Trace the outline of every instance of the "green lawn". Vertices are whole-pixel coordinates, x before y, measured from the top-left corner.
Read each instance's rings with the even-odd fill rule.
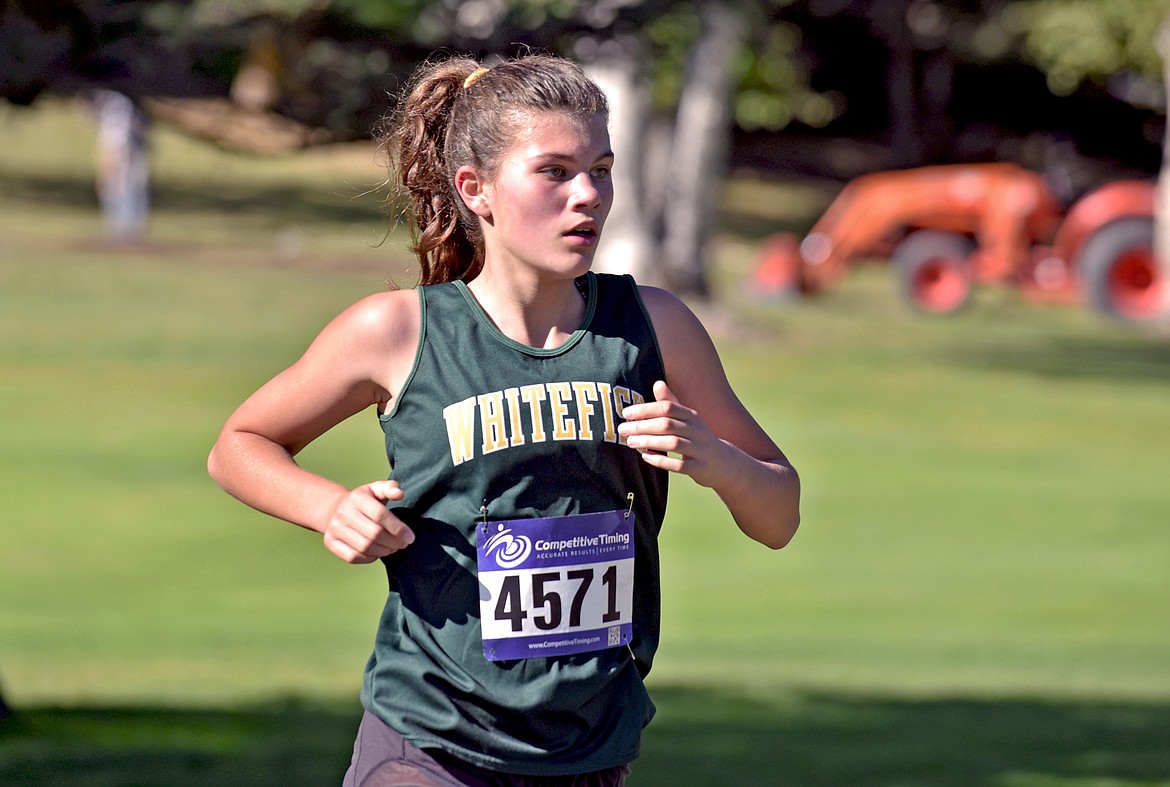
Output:
[[[984,292],[970,310],[950,320],[925,319],[902,309],[886,270],[862,268],[821,299],[777,306],[745,299],[742,284],[758,234],[770,225],[806,227],[827,194],[824,187],[739,180],[727,192],[726,230],[716,247],[721,309],[703,309],[738,392],[800,468],[805,486],[802,530],[788,550],[772,553],[740,537],[712,494],[678,478],[664,534],[664,637],[651,684],[659,709],[630,785],[999,785],[1004,787],[1170,784],[1170,345],[1073,308],[1029,306],[1008,292]],[[370,148],[355,146],[287,159],[252,159],[220,152],[161,130],[155,135],[156,203],[148,244],[131,250],[103,245],[92,187],[92,131],[75,109],[52,103],[33,112],[0,111],[0,683],[18,714],[0,722],[0,785],[320,785],[340,782],[357,720],[357,689],[385,582],[378,567],[348,567],[327,554],[313,535],[256,514],[224,495],[206,477],[203,459],[223,419],[246,394],[293,359],[330,315],[408,269],[401,234],[387,234],[374,189],[381,176]],[[307,464],[355,484],[384,474],[380,432],[372,412],[353,420],[306,451]]]

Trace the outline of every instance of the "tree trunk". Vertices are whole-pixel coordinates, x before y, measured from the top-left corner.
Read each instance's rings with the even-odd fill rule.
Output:
[[[680,98],[671,153],[668,204],[663,223],[662,269],[671,288],[677,293],[708,298],[710,289],[706,267],[707,243],[712,230],[726,172],[730,141],[733,60],[742,42],[743,15],[736,4],[708,1],[700,7],[700,34],[692,52]]]
[[[263,112],[273,109],[280,96],[279,82],[282,64],[279,42],[272,22],[260,25],[252,34],[244,61],[231,82],[230,95],[232,101],[245,109],[255,112]]]
[[[887,53],[886,90],[888,98],[888,142],[896,165],[902,167],[920,165],[923,160],[923,148],[920,137],[920,117],[917,87],[918,70],[916,52],[911,32],[907,24],[906,15],[909,4],[907,0],[883,0],[872,5],[871,18],[874,31],[885,46]]]
[[[646,188],[644,162],[648,108],[648,97],[642,76],[644,72],[641,46],[638,40],[626,36],[602,41],[583,41],[578,45],[589,74],[606,93],[610,104],[609,128],[612,148],[615,153],[615,166],[612,174],[615,197],[594,262],[594,269],[600,272],[629,273],[643,283],[662,284],[655,266],[655,243],[645,205]]]
[[[148,119],[141,107],[132,99],[120,93],[102,90],[96,93],[92,101],[98,127],[98,144],[97,188],[107,238],[117,242],[132,242],[142,239],[149,212],[150,163],[147,142]]]
[[[921,148],[924,163],[944,163],[949,161],[955,149],[954,123],[950,106],[953,87],[954,65],[951,53],[946,49],[941,49],[927,57],[921,68],[922,91],[920,99],[922,106],[923,128]]]

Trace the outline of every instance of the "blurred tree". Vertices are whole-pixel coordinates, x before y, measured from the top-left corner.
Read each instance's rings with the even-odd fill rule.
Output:
[[[615,196],[601,245],[595,255],[594,268],[601,272],[626,272],[645,282],[662,283],[653,263],[657,242],[653,221],[658,214],[646,198],[649,193],[658,189],[647,186],[647,180],[654,170],[648,163],[655,149],[649,137],[649,103],[645,75],[640,67],[644,60],[644,42],[637,36],[618,34],[604,42],[589,38],[578,41],[578,51],[586,55],[591,75],[609,97],[611,145],[619,157],[613,175]]]
[[[707,242],[712,231],[727,166],[734,87],[733,65],[743,42],[745,21],[743,4],[708,0],[699,5],[699,34],[691,51],[679,100],[671,147],[672,170],[670,203],[663,215],[663,236],[660,257],[668,282],[678,291],[706,298],[710,295],[706,261]]]
[[[1160,61],[1151,36],[1170,0],[735,0],[731,2],[664,0],[45,0],[7,0],[0,8],[0,94],[16,103],[31,103],[41,92],[80,93],[100,87],[125,94],[167,121],[224,145],[256,151],[280,151],[338,140],[366,138],[415,64],[439,49],[467,51],[489,59],[533,48],[568,54],[584,62],[614,97],[613,133],[623,161],[640,165],[621,169],[623,204],[616,210],[598,264],[658,276],[679,290],[702,295],[707,289],[703,251],[733,129],[768,132],[791,130],[880,142],[880,156],[853,157],[855,171],[865,166],[912,166],[961,156],[957,123],[972,124],[971,105],[1014,118],[1029,100],[1013,79],[995,81],[991,67],[1004,62],[1033,64],[1056,94],[1094,83],[1133,103],[1161,101]],[[771,140],[761,162],[793,166],[792,151],[826,149]],[[986,94],[972,101],[971,82],[982,85]],[[1015,90],[1015,105],[1001,98]]]
[[[1157,49],[1156,33],[1170,9],[1170,0],[1017,0],[987,17],[984,23],[988,28],[1000,28],[993,36],[1016,38],[1023,55],[1043,70],[1052,93],[1067,96],[1087,82],[1103,83],[1118,97],[1134,103],[1164,107],[1165,99],[1161,86],[1162,58]]]
[[[534,47],[578,56],[591,67],[604,61],[628,78],[614,82],[615,120],[632,152],[621,154],[633,165],[646,134],[649,98],[638,90],[655,55],[654,47],[643,45],[642,28],[665,14],[696,15],[692,5],[671,0],[409,0],[392,4],[378,0],[162,0],[153,3],[50,0],[51,9],[20,0],[15,14],[0,18],[0,28],[15,42],[31,30],[37,31],[27,57],[18,54],[23,76],[2,92],[26,103],[46,88],[64,92],[82,85],[108,87],[106,76],[85,71],[95,52],[149,52],[152,68],[142,69],[132,56],[120,59],[121,91],[136,101],[153,96],[147,103],[153,114],[223,144],[258,150],[367,136],[386,110],[385,93],[394,91],[416,63],[440,47],[486,56],[505,56]],[[725,165],[735,56],[740,49],[741,3],[723,4],[703,3],[693,25],[679,39],[659,36],[669,49],[693,47],[700,64],[683,69],[678,96],[686,122],[671,125],[671,171],[687,174],[686,187],[670,186],[668,221],[657,232],[649,221],[624,222],[639,237],[637,258],[627,246],[623,261],[610,254],[612,266],[634,269],[636,260],[662,260],[663,233],[670,241],[672,283],[682,292],[706,295],[704,247]],[[172,88],[183,72],[204,76],[214,86],[195,102],[196,89],[168,89],[168,70]],[[650,187],[641,180],[643,170],[630,167],[630,195],[645,194]],[[617,221],[612,236],[620,249],[623,221]],[[277,118],[299,122],[291,133]],[[64,35],[57,32],[65,18],[73,20]]]
[[[95,89],[113,90],[139,100],[146,95],[193,95],[215,90],[213,78],[197,67],[195,52],[177,47],[151,21],[152,12],[159,4],[143,0],[5,0],[0,6],[0,97],[19,105],[29,105],[45,91],[61,94],[76,94]]]
[[[846,134],[861,135],[877,130],[889,153],[885,166],[911,166],[941,159],[953,149],[953,129],[950,118],[955,60],[960,55],[982,4],[968,0],[769,0],[758,3],[736,102],[736,119],[740,129],[776,131],[794,124],[817,130],[836,124]]]
[[[1046,156],[1074,145],[1088,155],[1117,157],[1136,167],[1148,167],[1159,155],[1161,96],[1160,60],[1152,45],[1153,33],[1167,6],[1165,0],[896,0],[759,0],[751,23],[736,107],[737,127],[743,132],[788,130],[786,137],[851,140],[858,155],[827,162],[824,154],[807,162],[808,169],[848,177],[872,167],[897,167],[1008,155],[1030,166],[1042,167]],[[788,145],[775,164],[802,168],[817,146]],[[788,80],[793,86],[780,95],[771,87]],[[1005,137],[1020,140],[1009,148],[997,143]],[[757,147],[751,151],[761,163],[767,159]],[[768,139],[763,133],[741,139]]]
[[[148,210],[149,164],[146,148],[146,119],[141,106],[141,96],[157,89],[176,93],[188,89],[184,74],[152,67],[153,62],[168,55],[158,38],[150,34],[142,19],[146,4],[138,2],[81,2],[8,0],[0,8],[0,95],[17,105],[29,105],[45,91],[87,94],[98,130],[97,193],[102,209],[107,238],[121,242],[135,241],[142,235]]]

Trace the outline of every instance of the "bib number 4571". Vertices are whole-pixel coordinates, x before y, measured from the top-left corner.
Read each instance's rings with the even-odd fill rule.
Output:
[[[553,631],[566,626],[573,629],[581,628],[583,614],[595,577],[595,566],[565,571],[549,571],[531,574],[531,608],[526,608],[521,574],[510,574],[503,577],[494,613],[496,621],[509,621],[512,632],[520,632],[526,629],[525,622],[531,613],[531,625],[542,631]],[[605,602],[598,622],[605,624],[620,620],[621,614],[618,608],[618,565],[609,565],[601,574],[600,583]],[[564,620],[565,603],[568,599],[568,621]]]

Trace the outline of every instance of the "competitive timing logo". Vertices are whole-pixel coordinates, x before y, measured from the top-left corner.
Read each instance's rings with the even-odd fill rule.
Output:
[[[489,538],[484,548],[485,554],[490,555],[494,554],[495,561],[501,568],[508,569],[515,567],[523,563],[531,553],[533,546],[531,540],[525,535],[515,535],[501,524],[498,527],[498,532]]]

